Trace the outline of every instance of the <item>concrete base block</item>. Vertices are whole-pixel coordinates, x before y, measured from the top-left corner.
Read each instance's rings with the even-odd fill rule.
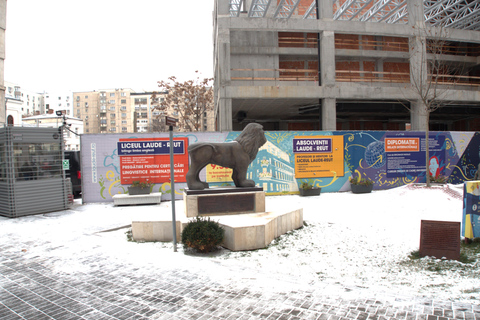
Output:
[[[270,244],[273,240],[289,231],[303,227],[303,209],[298,209],[290,212],[269,212],[253,214],[246,214],[239,216],[217,216],[219,223],[225,228],[225,237],[222,246],[233,251],[252,250],[264,248]]]
[[[168,242],[173,241],[173,225],[171,219],[170,220],[158,221],[132,221],[132,236],[135,241],[153,242],[157,241],[164,242]],[[177,242],[181,242],[182,222],[180,221],[176,221],[176,236]]]
[[[113,198],[114,206],[125,205],[130,205],[153,204],[157,204],[161,203],[161,198],[162,194],[163,193],[159,192],[157,193],[153,193],[145,195],[137,195],[121,194],[117,194],[113,196]]]
[[[225,230],[225,236],[222,246],[233,251],[252,250],[264,248],[270,244],[274,239],[292,230],[298,229],[303,226],[303,208],[291,211],[283,212],[268,212],[248,214],[216,216],[215,219]],[[163,217],[147,217],[142,221],[132,221],[132,236],[135,241],[143,241],[147,242],[159,241],[168,242],[173,240],[173,229],[171,220],[171,216],[166,215]],[[181,233],[188,222],[184,215],[177,215],[176,228],[177,242],[181,242]]]

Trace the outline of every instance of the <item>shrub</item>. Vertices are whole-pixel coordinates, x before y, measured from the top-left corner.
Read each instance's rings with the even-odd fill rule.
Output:
[[[153,183],[152,183],[147,180],[146,181],[134,180],[136,181],[132,181],[132,187],[138,187],[142,189],[147,188],[149,188],[155,184]]]
[[[447,180],[447,177],[443,176],[439,174],[437,176],[433,177],[431,173],[429,174],[430,180],[430,182],[434,183],[445,184]]]
[[[360,177],[360,179],[352,176],[349,178],[349,182],[354,185],[360,185],[369,186],[373,184],[374,182],[367,177]]]
[[[210,218],[196,217],[190,221],[184,229],[181,236],[183,244],[200,252],[205,253],[210,252],[223,242],[224,234],[224,229],[220,226],[218,222],[210,220]]]
[[[314,186],[314,183],[312,179],[308,179],[307,181],[303,181],[300,186],[300,189],[309,190],[311,189],[318,188]]]

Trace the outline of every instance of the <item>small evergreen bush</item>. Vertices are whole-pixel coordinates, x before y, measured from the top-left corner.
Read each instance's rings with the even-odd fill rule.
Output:
[[[200,252],[205,253],[210,252],[223,242],[224,235],[224,229],[220,226],[218,222],[210,220],[210,218],[200,217],[196,217],[190,221],[184,229],[181,236],[183,244]]]

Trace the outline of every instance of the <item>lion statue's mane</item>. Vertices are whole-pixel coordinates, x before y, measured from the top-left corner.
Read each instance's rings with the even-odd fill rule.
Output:
[[[209,164],[214,164],[233,169],[232,178],[236,187],[255,187],[255,181],[246,179],[247,169],[250,163],[256,158],[259,148],[265,144],[266,140],[262,125],[255,123],[249,123],[234,141],[223,143],[197,143],[191,144],[188,148],[191,164],[186,177],[188,188],[192,190],[202,190],[208,187],[208,183],[200,181],[199,174],[204,167]]]

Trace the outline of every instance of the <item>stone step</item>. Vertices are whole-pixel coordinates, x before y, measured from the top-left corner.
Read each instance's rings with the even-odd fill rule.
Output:
[[[297,209],[297,210],[281,212],[268,212],[237,215],[223,215],[215,216],[214,220],[218,222],[225,230],[225,237],[222,246],[233,251],[252,250],[264,248],[270,244],[274,239],[292,230],[298,229],[303,226],[303,209]],[[132,236],[137,241],[156,241],[167,242],[173,240],[173,235],[172,216],[164,215],[155,219],[147,218],[142,220],[132,221]],[[180,242],[181,236],[181,232],[188,222],[184,214],[176,214],[176,228],[177,242]]]

